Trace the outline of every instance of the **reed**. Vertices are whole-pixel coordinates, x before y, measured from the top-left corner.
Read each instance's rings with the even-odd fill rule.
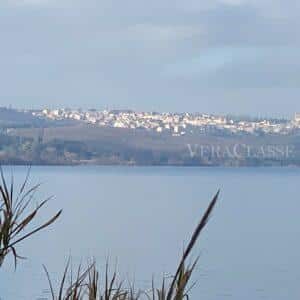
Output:
[[[131,283],[126,284],[120,279],[116,270],[110,275],[109,263],[107,262],[102,279],[94,261],[88,264],[84,267],[80,264],[76,272],[74,272],[69,258],[56,292],[47,268],[43,266],[48,280],[50,293],[52,300],[161,300],[189,300],[189,294],[194,285],[191,282],[192,275],[198,262],[198,258],[188,265],[188,260],[201,234],[206,226],[219,197],[219,190],[213,198],[194,231],[187,246],[184,250],[174,274],[176,274],[170,279],[164,278],[158,287],[155,286],[154,280],[152,280],[152,287],[148,290],[144,291],[135,289],[135,285]],[[13,176],[11,176],[10,184],[8,184],[2,168],[0,168],[0,268],[8,255],[13,254],[15,268],[16,268],[18,259],[22,258],[17,251],[17,246],[35,234],[51,225],[58,219],[62,212],[61,210],[45,222],[36,226],[36,218],[41,209],[47,204],[51,197],[46,199],[38,204],[34,207],[35,196],[40,184],[29,186],[29,182],[30,168],[28,171],[25,179],[22,185],[16,191]]]
[[[154,279],[152,282],[152,288],[148,291],[135,290],[134,284],[128,284],[125,286],[123,281],[118,278],[117,271],[114,271],[110,277],[109,263],[106,264],[103,279],[103,285],[100,281],[100,273],[97,269],[95,262],[90,263],[84,270],[80,265],[77,272],[77,276],[73,280],[72,271],[69,260],[64,271],[59,287],[56,295],[47,269],[44,267],[49,283],[52,300],[138,300],[142,299],[149,300],[189,300],[189,294],[194,285],[190,284],[191,278],[199,259],[199,257],[190,264],[186,263],[196,243],[207,224],[219,196],[219,190],[210,203],[208,207],[193,233],[189,242],[180,259],[174,275],[169,283],[167,278],[163,279],[159,287],[155,287]],[[66,277],[71,277],[69,284],[66,284]]]
[[[36,224],[35,220],[41,209],[47,204],[51,197],[46,199],[38,204],[34,206],[36,192],[40,186],[40,184],[29,186],[29,182],[30,168],[29,168],[25,179],[22,185],[17,190],[15,187],[13,174],[11,177],[10,184],[8,184],[2,168],[0,167],[1,180],[0,181],[0,267],[1,267],[5,259],[9,254],[13,254],[15,268],[16,268],[18,259],[22,258],[17,251],[17,246],[22,242],[26,240],[35,234],[49,226],[57,220],[61,214],[62,211],[60,211],[42,224]]]

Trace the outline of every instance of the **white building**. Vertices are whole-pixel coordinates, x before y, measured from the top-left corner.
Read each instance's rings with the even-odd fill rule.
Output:
[[[42,112],[42,114],[47,115],[51,112],[50,111],[49,109],[43,109]]]

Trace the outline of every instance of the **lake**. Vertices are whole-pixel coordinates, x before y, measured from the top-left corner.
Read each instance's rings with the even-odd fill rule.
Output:
[[[282,300],[299,300],[300,296],[300,169],[292,168],[194,168],[160,167],[33,167],[31,174],[31,183],[43,182],[37,200],[50,195],[56,196],[39,217],[43,221],[58,209],[63,208],[63,215],[56,224],[25,242],[19,249],[20,255],[26,256],[28,260],[20,261],[15,273],[11,260],[7,260],[0,272],[0,299],[5,300],[24,300],[47,299],[48,293],[48,285],[42,266],[46,265],[53,279],[60,278],[68,256],[72,256],[73,266],[94,257],[97,261],[102,269],[108,256],[113,266],[117,264],[123,277],[133,279],[137,287],[149,288],[153,276],[159,280],[163,274],[172,274],[190,235],[216,191],[221,188],[220,199],[205,231],[194,250],[193,258],[200,254],[200,261],[194,276],[197,284],[192,293],[192,299],[215,300],[254,300],[259,299]],[[16,181],[20,183],[26,174],[26,167],[12,167]]]

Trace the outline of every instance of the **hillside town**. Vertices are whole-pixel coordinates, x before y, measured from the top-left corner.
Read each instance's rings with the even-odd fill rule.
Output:
[[[173,113],[137,112],[126,110],[109,110],[99,111],[95,110],[51,109],[29,110],[0,107],[0,136],[1,140],[0,157],[2,164],[74,165],[80,164],[103,165],[174,165],[197,166],[296,166],[300,165],[300,147],[299,143],[300,129],[300,114],[296,114],[291,120],[283,119],[263,119],[247,117],[223,116],[195,113]]]
[[[232,118],[207,114],[187,113],[168,113],[146,112],[138,112],[127,110],[106,110],[100,111],[94,110],[53,109],[44,109],[31,112],[34,116],[54,120],[73,120],[98,126],[133,129],[143,129],[160,133],[168,133],[174,135],[184,135],[188,133],[201,133],[218,132],[226,134],[236,134],[240,133],[249,134],[280,134],[285,135],[291,133],[300,129],[300,114],[296,114],[293,120],[274,120],[264,119],[250,120],[236,119]]]

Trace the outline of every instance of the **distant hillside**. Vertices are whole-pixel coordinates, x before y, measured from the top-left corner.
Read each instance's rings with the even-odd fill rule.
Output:
[[[286,136],[278,135],[256,136],[250,135],[236,136],[221,136],[202,134],[194,134],[182,136],[173,136],[166,134],[153,133],[145,130],[138,130],[77,125],[76,126],[46,128],[42,131],[37,128],[22,128],[11,130],[6,138],[12,140],[6,142],[0,154],[0,161],[15,161],[21,158],[25,162],[43,164],[79,164],[83,163],[96,164],[122,164],[145,165],[189,165],[198,166],[205,165],[211,166],[218,165],[225,166],[300,165],[300,151],[299,136],[292,135]],[[13,147],[10,146],[15,143]]]
[[[22,111],[6,108],[0,108],[0,164],[94,164],[163,165],[208,166],[262,166],[295,165],[300,166],[300,140],[299,131],[294,131],[290,134],[265,134],[255,135],[242,132],[237,134],[226,134],[217,130],[201,133],[192,131],[182,135],[143,129],[101,127],[70,119],[55,120],[33,115],[33,111]]]
[[[0,128],[15,128],[42,127],[65,126],[75,123],[72,121],[55,121],[34,116],[30,111],[22,111],[14,109],[12,109],[4,107],[0,107]]]
[[[1,107],[0,108],[0,126],[4,127],[8,127],[31,126],[37,125],[43,122],[43,121],[38,118],[34,117],[31,113],[27,112],[19,111],[18,110]]]

